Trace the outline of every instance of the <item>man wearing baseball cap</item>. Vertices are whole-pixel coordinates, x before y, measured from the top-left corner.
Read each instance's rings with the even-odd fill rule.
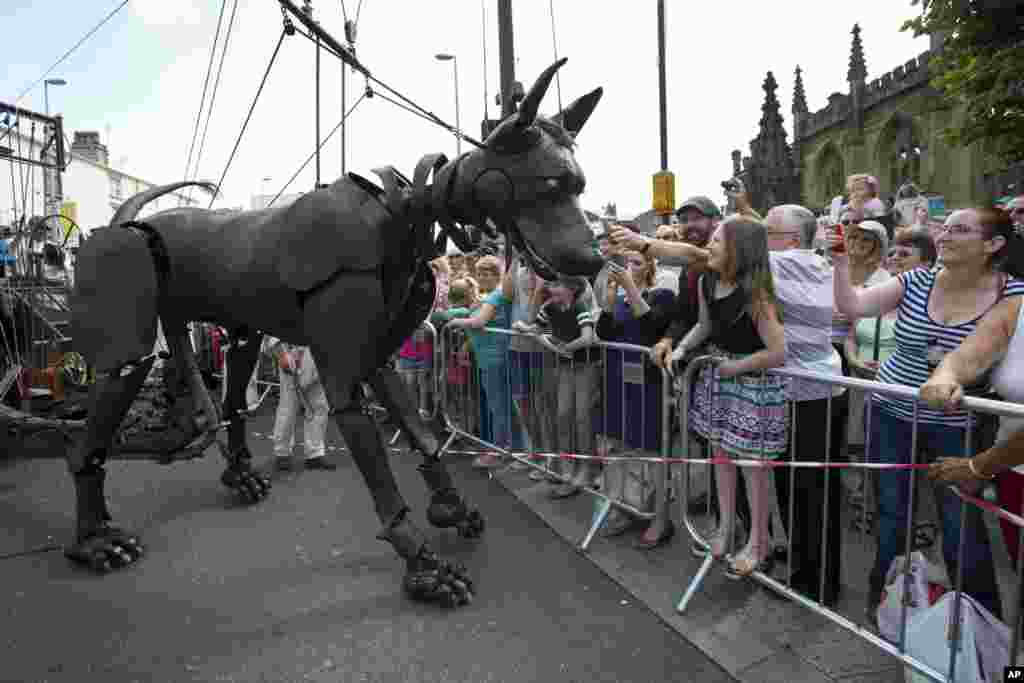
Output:
[[[692,304],[690,281],[702,270],[708,254],[704,248],[721,219],[721,212],[712,200],[705,196],[693,196],[684,201],[675,212],[680,226],[663,226],[658,232],[659,238],[652,238],[623,229],[613,228],[611,236],[613,244],[642,253],[649,253],[657,259],[681,262],[684,266],[680,273],[676,309],[670,317],[668,328],[663,337],[652,349],[652,361],[660,367],[665,367],[675,343],[696,323],[698,311]],[[683,242],[667,240],[667,232],[672,230],[680,235]]]

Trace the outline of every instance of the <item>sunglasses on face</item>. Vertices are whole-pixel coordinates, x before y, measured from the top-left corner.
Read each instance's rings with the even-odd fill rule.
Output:
[[[1024,213],[1024,207],[1018,207],[1011,209],[1009,212],[1011,215]]]

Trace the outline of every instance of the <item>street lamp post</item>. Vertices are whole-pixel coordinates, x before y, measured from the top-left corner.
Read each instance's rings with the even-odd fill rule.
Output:
[[[43,170],[45,205],[44,211],[47,216],[56,214],[59,209],[62,193],[60,185],[60,172],[44,166]],[[48,86],[62,86],[67,85],[67,80],[60,78],[44,79],[44,108],[46,117],[50,116],[48,93]],[[57,221],[54,237],[59,239],[60,222]],[[47,161],[43,157],[40,161]]]
[[[460,117],[459,94],[459,86],[457,64],[457,58],[454,54],[438,53],[434,57],[440,61],[452,61],[453,65],[454,79],[455,103],[455,114],[456,120],[455,124],[456,132],[456,157],[461,156],[461,132]]]

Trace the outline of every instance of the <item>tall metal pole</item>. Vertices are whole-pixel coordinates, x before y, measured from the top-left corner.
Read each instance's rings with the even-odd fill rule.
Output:
[[[665,0],[657,0],[658,40],[659,102],[661,172],[668,172],[667,110],[665,46]],[[662,224],[670,224],[670,214],[664,213],[662,217]],[[674,183],[674,177],[670,182]]]
[[[483,120],[485,124],[489,117],[488,116],[489,103],[488,98],[488,80],[489,74],[487,66],[487,46],[486,11],[485,0],[481,0],[482,26],[482,38],[483,44],[482,48],[483,64],[483,96],[484,100],[483,115]],[[487,136],[485,131],[483,137]]]
[[[47,155],[44,151],[39,160],[44,163],[42,170],[44,201],[44,215],[48,216],[53,214],[52,185],[53,182],[50,169],[45,165]],[[50,116],[48,97],[48,92],[49,82],[44,80],[44,112],[47,118]],[[45,142],[46,132],[51,128],[48,123],[44,128],[44,140],[43,147],[45,147]]]
[[[461,134],[460,115],[459,92],[459,84],[457,64],[457,56],[453,56],[454,81],[455,99],[455,125],[457,133],[456,136],[456,157],[461,156]]]
[[[321,182],[320,119],[320,54],[321,40],[319,31],[314,31],[315,37],[315,117],[315,145],[314,149],[315,163],[315,181],[314,190],[319,189]],[[318,23],[313,18],[312,0],[305,0],[302,10],[308,20],[308,23],[318,27]]]
[[[340,141],[341,149],[341,173],[343,177],[346,172],[346,119],[345,115],[347,110],[346,85],[346,66],[343,62],[341,65],[341,111],[342,119],[340,133],[341,137]]]
[[[515,112],[515,105],[512,98],[513,85],[515,80],[514,67],[514,50],[512,12],[511,0],[497,0],[500,73],[500,86],[502,114],[502,119]]]
[[[666,93],[665,39],[665,5],[664,0],[658,0],[657,6],[658,16],[658,55],[659,89],[660,140],[661,162],[661,170],[668,170],[667,114]]]
[[[320,90],[321,80],[320,76],[321,54],[319,36],[316,40],[315,78],[316,82],[315,87],[315,130],[316,168],[315,173],[316,177],[314,189],[319,189],[321,182],[321,161],[320,142],[321,138],[320,131]]]

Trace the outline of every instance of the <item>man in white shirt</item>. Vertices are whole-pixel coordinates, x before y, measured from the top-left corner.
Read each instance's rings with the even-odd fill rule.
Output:
[[[787,349],[785,368],[842,376],[841,360],[830,339],[833,299],[833,274],[828,262],[812,250],[818,226],[814,213],[799,205],[783,205],[771,209],[765,218],[775,291],[782,310]],[[776,470],[776,488],[783,524],[789,526],[790,477],[795,471],[793,526],[789,531],[792,543],[792,588],[827,605],[835,605],[840,593],[839,563],[841,548],[841,490],[839,473],[835,470],[781,467]],[[792,451],[796,461],[823,461],[826,456],[825,442],[829,439],[828,458],[833,462],[839,460],[846,434],[846,415],[841,401],[828,400],[842,394],[843,388],[833,385],[803,380],[791,380],[786,393],[793,403]],[[826,476],[828,484],[827,537],[825,594],[820,596],[822,532],[826,529],[825,506]]]

